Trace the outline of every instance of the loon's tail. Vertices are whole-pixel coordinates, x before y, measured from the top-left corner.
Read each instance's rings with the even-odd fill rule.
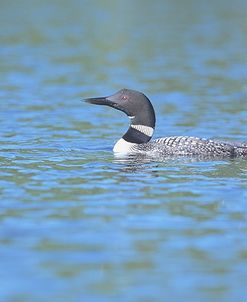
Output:
[[[237,157],[243,157],[247,158],[247,144],[243,143],[241,145],[235,146],[234,150]]]

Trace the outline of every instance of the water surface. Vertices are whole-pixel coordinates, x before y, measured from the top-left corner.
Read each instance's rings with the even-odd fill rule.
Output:
[[[93,106],[80,102],[83,98],[110,94],[123,87],[141,90],[150,97],[156,110],[157,120],[156,137],[171,135],[191,135],[229,140],[246,141],[247,127],[247,53],[247,5],[245,1],[219,1],[209,2],[189,0],[185,1],[42,1],[4,1],[0,5],[0,54],[2,59],[0,63],[1,78],[0,101],[1,144],[0,155],[0,245],[1,264],[0,281],[0,301],[7,301],[217,301],[245,301],[247,273],[247,189],[247,161],[242,159],[209,161],[188,158],[158,159],[116,158],[111,151],[114,143],[126,131],[128,120],[124,115],[109,108]]]

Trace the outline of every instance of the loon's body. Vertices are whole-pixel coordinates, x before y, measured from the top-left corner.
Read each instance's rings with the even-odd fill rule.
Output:
[[[223,142],[215,140],[185,136],[177,136],[161,138],[151,141],[150,141],[154,132],[155,126],[155,113],[152,105],[149,99],[142,93],[137,91],[127,89],[123,89],[118,92],[108,97],[91,98],[84,100],[87,102],[92,104],[105,105],[112,107],[127,114],[131,121],[129,129],[115,145],[113,149],[114,153],[122,153],[129,154],[134,153],[157,154],[164,156],[190,156],[223,157],[247,157],[247,143]]]

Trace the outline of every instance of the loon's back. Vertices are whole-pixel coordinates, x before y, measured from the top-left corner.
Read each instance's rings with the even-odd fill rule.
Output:
[[[183,136],[173,136],[171,137],[167,137],[156,139],[147,143],[133,146],[132,152],[140,152],[157,153],[161,155],[167,156],[180,155],[178,156],[187,155],[221,157],[237,157],[241,156],[243,157],[247,156],[247,144],[243,143],[231,143],[195,137]]]

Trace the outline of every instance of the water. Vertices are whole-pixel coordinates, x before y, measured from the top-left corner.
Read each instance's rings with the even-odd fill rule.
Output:
[[[1,60],[0,119],[1,123],[0,176],[0,258],[0,301],[227,301],[245,301],[247,273],[247,247],[246,182],[247,162],[243,160],[198,161],[189,158],[154,160],[130,158],[115,158],[111,151],[113,144],[126,131],[128,121],[124,115],[111,109],[94,106],[80,102],[81,98],[111,94],[124,87],[140,90],[150,97],[156,110],[157,122],[156,137],[171,135],[192,135],[242,141],[246,141],[247,125],[247,67],[247,5],[245,1],[148,1],[9,1],[1,0],[0,5],[0,50]]]

